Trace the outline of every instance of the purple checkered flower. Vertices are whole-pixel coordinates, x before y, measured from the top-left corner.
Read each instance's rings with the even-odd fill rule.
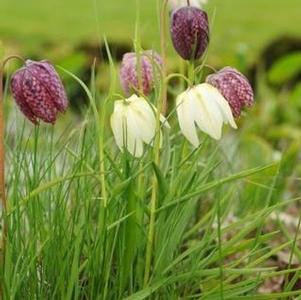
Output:
[[[45,61],[35,62],[36,61],[26,60],[25,66],[15,72],[12,77],[11,84],[11,90],[14,98],[20,109],[29,120],[35,124],[39,124],[39,120],[43,120],[45,122],[54,124],[57,118],[59,112],[63,112],[67,109],[68,103],[66,93],[60,78],[53,66],[49,62]]]
[[[134,92],[141,91],[146,96],[150,94],[155,85],[156,79],[158,79],[161,66],[162,66],[162,60],[160,56],[156,52],[152,50],[148,50],[138,54],[134,52],[126,53],[123,57],[120,70],[120,79],[122,87],[124,91],[127,96]],[[138,55],[140,60],[140,64],[138,64]],[[138,85],[141,84],[141,87]]]
[[[172,13],[171,22],[171,26],[170,28],[172,41],[175,49],[182,58],[186,60],[195,60],[200,58],[204,53],[207,48],[209,41],[209,26],[207,13],[199,8],[190,6],[186,6],[176,10]]]
[[[243,108],[252,106],[254,103],[254,96],[252,88],[247,78],[241,73],[235,69],[230,67],[225,67],[218,72],[214,74],[210,75],[206,78],[206,82],[216,87],[228,102],[231,108],[234,117],[239,117]]]

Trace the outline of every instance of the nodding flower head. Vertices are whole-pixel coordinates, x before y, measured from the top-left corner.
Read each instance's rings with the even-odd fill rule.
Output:
[[[125,149],[135,157],[141,157],[143,154],[144,144],[152,145],[156,134],[156,110],[145,98],[134,95],[124,100],[117,100],[114,104],[114,111],[111,117],[111,126],[117,145],[122,152]],[[160,120],[165,127],[169,128],[169,125],[166,119],[160,114]],[[160,146],[162,142],[162,133],[160,129]]]
[[[207,48],[209,41],[209,26],[207,13],[199,8],[190,6],[186,6],[176,10],[172,13],[171,22],[171,26],[170,28],[172,41],[175,49],[182,58],[186,60],[195,60],[200,58],[204,53]]]
[[[252,88],[247,78],[241,73],[235,69],[230,67],[225,67],[218,72],[214,74],[210,75],[206,78],[206,82],[216,87],[228,102],[231,108],[234,117],[240,117],[242,109],[246,106],[249,107],[254,104],[254,96]]]
[[[152,50],[148,50],[138,54],[134,52],[126,53],[123,57],[120,70],[120,78],[122,87],[126,95],[129,96],[133,92],[141,91],[146,96],[150,94],[155,85],[156,81],[159,77],[160,70],[162,65],[162,60],[158,53]]]
[[[204,83],[189,88],[178,96],[176,100],[177,112],[180,127],[183,134],[194,147],[198,147],[200,143],[197,133],[197,127],[213,138],[217,140],[221,139],[222,135],[222,128],[224,123],[229,124],[236,129],[237,127],[233,117],[229,103],[228,103],[217,89],[208,83]]]
[[[25,66],[15,72],[12,77],[11,84],[11,91],[16,102],[20,109],[29,120],[35,124],[38,124],[39,120],[43,120],[45,122],[54,124],[57,118],[59,112],[63,112],[67,109],[68,103],[66,93],[60,78],[53,66],[49,62],[45,61],[35,62],[36,61],[26,60]]]

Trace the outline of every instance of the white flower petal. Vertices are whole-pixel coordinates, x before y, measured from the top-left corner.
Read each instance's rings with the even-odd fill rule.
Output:
[[[134,156],[137,157],[141,157],[143,153],[143,142],[138,133],[139,131],[136,124],[134,119],[131,119],[129,114],[127,111],[127,116],[126,121],[127,119],[125,131],[126,129],[126,147],[129,152]]]
[[[206,84],[201,84],[196,87],[196,92],[194,96],[197,102],[198,107],[195,111],[195,115],[196,121],[201,130],[208,134],[213,138],[219,140],[222,134],[223,116],[220,109],[219,104],[216,99],[217,95],[214,91],[212,92],[211,88]]]
[[[216,88],[209,84],[203,83],[189,89],[177,97],[177,110],[180,127],[184,136],[196,147],[199,145],[199,141],[196,130],[196,125],[204,132],[213,138],[219,140],[222,135],[222,131],[223,123],[229,123],[233,128],[237,128],[233,116],[231,109],[228,103]]]
[[[145,143],[150,144],[153,140],[155,135],[156,127],[156,119],[154,113],[151,108],[147,101],[142,98],[140,98],[133,102],[130,106],[129,113],[128,117],[132,119],[136,124],[138,137],[139,136]]]
[[[116,142],[118,146],[122,151],[126,148],[133,155],[137,157],[141,157],[143,153],[143,143],[152,144],[156,133],[156,116],[154,111],[150,104],[143,98],[133,94],[130,98],[116,101],[114,105],[114,111],[111,117],[111,125]],[[160,131],[160,143],[162,143],[162,134]]]
[[[116,143],[120,150],[123,150],[124,146],[124,139],[123,132],[124,124],[126,124],[126,119],[124,113],[124,107],[122,103],[122,101],[115,101],[114,106],[114,111],[112,115],[111,116],[111,126]]]
[[[228,124],[228,123],[235,129],[237,129],[237,126],[234,119],[230,105],[220,92],[214,87],[209,84],[207,84],[209,89],[211,89],[211,93],[216,95],[215,96],[216,103],[218,103],[221,114],[222,114],[224,123]]]
[[[199,141],[196,130],[194,119],[195,111],[194,113],[195,107],[195,103],[193,97],[186,97],[190,90],[187,90],[178,96],[176,100],[177,112],[179,123],[179,125],[183,134],[194,147],[198,147],[199,145]]]

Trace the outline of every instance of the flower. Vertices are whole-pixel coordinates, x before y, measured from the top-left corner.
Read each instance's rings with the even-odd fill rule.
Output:
[[[193,146],[198,147],[199,145],[199,141],[197,133],[196,126],[213,138],[219,140],[222,134],[222,129],[223,123],[229,123],[233,128],[237,129],[230,107],[228,103],[216,88],[207,83],[203,83],[188,89],[177,97],[176,101],[178,118],[180,127],[183,134]]]
[[[174,10],[181,7],[187,6],[187,0],[170,0],[169,2],[169,6],[171,10]],[[198,8],[202,8],[203,6],[203,5],[207,4],[207,0],[190,0],[190,6],[196,7]]]
[[[204,53],[207,48],[209,41],[209,28],[208,17],[206,12],[198,8],[190,6],[186,6],[178,9],[173,12],[171,18],[171,24],[170,29],[172,41],[175,49],[182,58],[186,60],[192,60],[199,59]]]
[[[51,123],[54,124],[57,118],[58,112],[65,112],[68,105],[68,102],[65,90],[61,81],[57,73],[54,68],[49,62],[45,61],[35,62],[37,61],[26,60],[25,66],[15,72],[12,77],[11,84],[11,91],[16,102],[20,109],[29,120],[35,124],[37,124],[40,119],[47,123]]]
[[[122,151],[126,148],[134,157],[141,157],[143,153],[143,143],[152,144],[156,133],[156,111],[145,99],[134,94],[131,97],[124,100],[117,100],[114,104],[114,111],[111,117],[111,126],[117,146]],[[167,128],[169,126],[166,120],[163,116],[159,116],[161,121]]]
[[[206,82],[216,87],[228,102],[231,108],[234,117],[238,117],[241,115],[241,111],[245,106],[249,107],[254,104],[254,96],[252,88],[247,78],[241,73],[235,69],[230,67],[225,67],[217,73],[210,75],[206,78]]]
[[[143,95],[149,95],[153,88],[154,88],[156,76],[158,77],[160,69],[162,65],[162,60],[158,53],[152,50],[148,50],[138,54],[134,52],[126,53],[123,57],[120,70],[120,77],[122,88],[128,97],[132,92],[136,92],[142,89]],[[140,61],[140,66],[137,62],[139,55]],[[141,83],[139,81],[139,76],[141,76]],[[138,87],[140,83],[142,87]]]

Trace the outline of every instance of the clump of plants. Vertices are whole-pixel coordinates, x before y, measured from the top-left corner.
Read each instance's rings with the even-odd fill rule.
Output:
[[[239,171],[232,170],[231,161],[227,162],[222,137],[223,124],[228,124],[235,129],[244,109],[254,104],[253,91],[246,77],[231,66],[217,71],[205,64],[210,37],[210,27],[207,12],[188,2],[168,15],[168,0],[160,1],[160,51],[142,49],[137,34],[134,52],[124,54],[118,77],[124,94],[117,94],[116,83],[116,68],[108,46],[107,51],[110,62],[111,87],[106,95],[100,94],[95,83],[98,75],[94,65],[91,70],[92,81],[89,87],[74,74],[60,67],[61,72],[71,77],[85,90],[90,106],[83,121],[74,123],[60,136],[60,127],[39,125],[40,121],[55,124],[60,113],[64,113],[68,106],[67,96],[61,80],[53,65],[47,61],[38,62],[26,60],[23,67],[15,72],[10,80],[11,94],[22,112],[35,126],[27,138],[27,123],[18,121],[15,142],[7,146],[15,155],[7,155],[10,162],[5,182],[4,155],[4,126],[3,95],[0,108],[0,188],[2,205],[1,292],[4,299],[177,299],[181,298],[224,299],[257,299],[257,289],[266,279],[287,275],[282,296],[292,296],[298,294],[292,289],[294,279],[287,277],[300,271],[290,267],[286,270],[280,270],[267,262],[276,253],[269,241],[282,236],[279,230],[264,232],[265,220],[284,203],[272,204],[266,186],[258,188],[264,189],[265,205],[260,209],[236,217],[238,202],[244,200],[244,189],[253,182],[235,183],[251,176],[273,177],[277,164]],[[170,23],[169,32],[173,46],[185,64],[184,72],[169,74],[167,66],[168,18]],[[289,249],[294,254],[297,237],[292,237],[276,246]],[[170,93],[170,80],[178,78],[182,91]],[[227,133],[225,139],[239,139],[235,132]],[[1,76],[8,61],[4,60]]]

